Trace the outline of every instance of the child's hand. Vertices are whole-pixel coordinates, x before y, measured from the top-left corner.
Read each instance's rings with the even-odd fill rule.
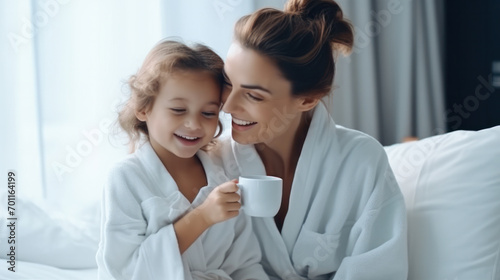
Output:
[[[241,205],[239,201],[241,196],[237,193],[238,189],[239,189],[236,184],[236,179],[222,184],[213,189],[206,199],[198,208],[202,216],[209,226],[229,219],[238,216]]]

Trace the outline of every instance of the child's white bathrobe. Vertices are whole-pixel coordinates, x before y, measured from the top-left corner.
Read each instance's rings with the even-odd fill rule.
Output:
[[[403,197],[395,180],[383,148],[376,140],[359,132],[335,125],[324,105],[320,103],[315,109],[306,139],[295,172],[289,203],[289,208],[280,235],[273,218],[253,218],[253,227],[261,246],[263,256],[262,265],[272,279],[319,279],[400,280],[407,279],[407,228],[405,207]],[[226,141],[217,152],[224,161],[225,169],[230,177],[235,178],[239,175],[266,175],[265,167],[253,145],[241,145],[231,140],[231,149]]]
[[[207,175],[208,186],[202,188],[192,204],[180,193],[176,184],[148,142],[132,155],[112,169],[105,189],[102,210],[101,240],[96,258],[98,265],[100,279],[136,279],[145,280],[170,279],[174,280],[195,279],[267,279],[260,263],[261,253],[256,238],[252,231],[250,218],[242,213],[237,217],[214,225],[205,231],[181,256],[173,226],[173,222],[192,209],[202,203],[213,188],[228,180],[222,168],[215,165],[205,152],[199,150],[197,154],[202,163]]]

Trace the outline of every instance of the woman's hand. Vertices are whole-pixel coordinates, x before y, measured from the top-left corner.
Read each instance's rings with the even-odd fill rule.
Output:
[[[239,201],[240,200],[240,196],[237,192],[239,188],[236,184],[237,180],[233,180],[222,184],[213,189],[204,202],[197,208],[205,221],[209,226],[229,219],[238,216],[241,205]]]

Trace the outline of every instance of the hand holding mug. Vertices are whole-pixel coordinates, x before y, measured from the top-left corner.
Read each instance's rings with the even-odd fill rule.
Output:
[[[202,214],[204,219],[209,226],[229,219],[238,216],[241,205],[239,201],[240,200],[240,196],[237,192],[239,188],[234,180],[222,184],[213,189],[208,196],[204,202],[198,207]]]

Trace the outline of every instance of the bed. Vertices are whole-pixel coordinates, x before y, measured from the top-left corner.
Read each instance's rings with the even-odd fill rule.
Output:
[[[478,131],[457,131],[420,140],[385,147],[388,157],[396,178],[404,195],[407,208],[409,233],[408,237],[410,270],[408,280],[460,280],[464,279],[485,280],[500,280],[500,126]],[[55,216],[34,204],[18,198],[18,208],[24,210],[18,221],[16,272],[9,271],[6,258],[8,249],[3,237],[8,234],[6,225],[2,225],[0,229],[1,240],[0,249],[2,264],[0,271],[0,279],[51,279],[97,279],[97,271],[94,256],[97,249],[99,237],[99,223],[96,214],[93,220],[75,221],[71,217]],[[97,203],[91,206],[97,213],[99,208]],[[5,197],[0,197],[4,201]]]

